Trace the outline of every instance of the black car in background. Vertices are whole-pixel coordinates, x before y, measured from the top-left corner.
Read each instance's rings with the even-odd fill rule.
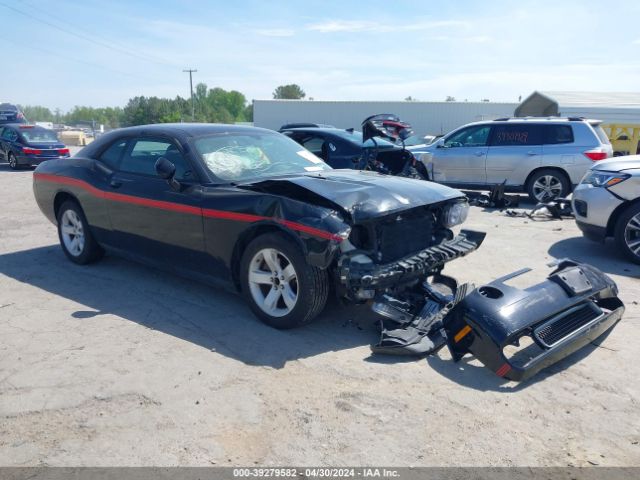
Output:
[[[28,123],[24,115],[17,106],[7,103],[0,103],[0,126],[5,124],[12,123]]]
[[[55,131],[38,126],[21,124],[6,124],[0,126],[0,161],[9,163],[10,168],[15,170],[23,166],[28,167],[37,165],[46,160],[65,158],[70,156],[70,151],[59,139]]]
[[[370,155],[383,165],[386,171],[393,175],[400,175],[412,158],[412,154],[400,145],[383,138],[378,137],[364,141],[362,133],[351,129],[344,129],[320,127],[290,128],[283,127],[279,131],[291,138],[322,159],[333,168],[366,169],[367,159]]]

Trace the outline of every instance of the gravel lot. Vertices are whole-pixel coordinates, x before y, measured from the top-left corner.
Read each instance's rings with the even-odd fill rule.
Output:
[[[539,466],[640,465],[640,364],[637,360],[640,310],[640,268],[621,259],[612,245],[604,246],[583,240],[573,221],[534,222],[473,208],[466,226],[489,232],[480,251],[450,264],[445,271],[465,281],[484,282],[528,265],[537,270],[519,281],[534,282],[548,274],[545,264],[557,256],[592,262],[616,279],[628,309],[622,322],[606,337],[522,384],[503,381],[471,358],[454,365],[446,349],[428,360],[410,361],[370,357],[369,344],[377,340],[377,326],[367,308],[343,308],[333,305],[314,325],[293,331],[278,332],[259,323],[238,296],[112,257],[87,268],[67,262],[58,244],[56,230],[38,211],[31,189],[32,171],[15,172],[0,164],[0,390],[0,466],[235,465],[448,465]]]

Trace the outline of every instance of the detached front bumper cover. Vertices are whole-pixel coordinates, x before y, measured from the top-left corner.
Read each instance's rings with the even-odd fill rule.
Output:
[[[449,348],[455,361],[460,360],[466,353],[471,353],[499,376],[516,381],[523,380],[574,352],[600,336],[619,321],[624,311],[624,305],[617,296],[618,292],[616,285],[608,276],[592,266],[565,259],[559,262],[556,268],[545,281],[524,290],[504,284],[508,280],[530,270],[523,269],[475,289],[451,310],[443,322]]]

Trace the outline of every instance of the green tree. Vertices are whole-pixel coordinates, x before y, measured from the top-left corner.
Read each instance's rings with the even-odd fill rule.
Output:
[[[291,84],[287,85],[283,85],[279,86],[274,90],[273,95],[273,99],[303,99],[306,95],[302,88],[296,84]]]
[[[45,122],[52,122],[56,119],[54,115],[49,108],[42,106],[36,105],[32,106],[29,105],[25,106],[18,106],[22,111],[27,119],[32,122],[38,121]]]

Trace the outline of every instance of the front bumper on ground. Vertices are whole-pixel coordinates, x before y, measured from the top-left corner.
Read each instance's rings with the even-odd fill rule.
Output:
[[[524,290],[506,285],[506,281],[529,270],[524,269],[475,289],[451,310],[443,322],[449,348],[455,361],[460,360],[466,353],[471,353],[496,374],[507,379],[519,381],[528,378],[544,368],[569,355],[600,336],[619,321],[624,311],[624,306],[617,296],[617,287],[609,277],[590,265],[563,260],[544,282]]]

